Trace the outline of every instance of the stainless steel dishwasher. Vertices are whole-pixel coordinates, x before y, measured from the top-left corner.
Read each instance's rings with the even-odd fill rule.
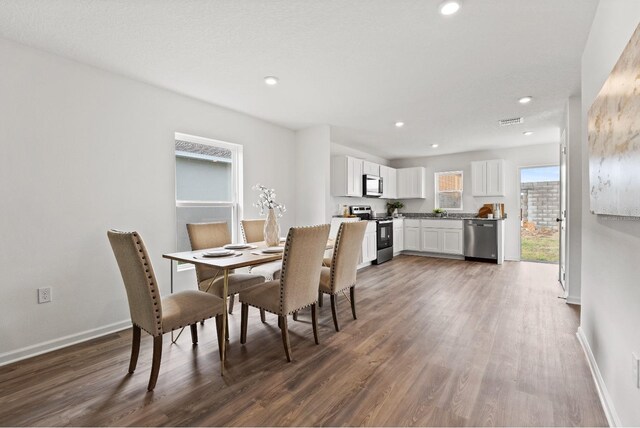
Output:
[[[484,259],[498,263],[498,231],[496,220],[469,219],[464,221],[464,253],[465,259]]]

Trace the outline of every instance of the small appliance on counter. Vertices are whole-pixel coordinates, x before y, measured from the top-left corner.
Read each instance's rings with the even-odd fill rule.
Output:
[[[390,260],[393,258],[393,218],[387,215],[378,217],[374,216],[371,209],[371,206],[350,206],[349,208],[350,214],[355,215],[362,220],[372,220],[376,222],[376,230],[377,258],[372,262],[375,264],[380,264]]]

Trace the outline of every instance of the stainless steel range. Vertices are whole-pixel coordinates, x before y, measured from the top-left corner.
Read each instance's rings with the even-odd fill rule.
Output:
[[[372,262],[375,264],[380,264],[390,260],[393,258],[393,218],[389,216],[374,216],[370,206],[350,206],[349,208],[350,214],[358,216],[361,220],[376,221],[376,226],[377,258]]]

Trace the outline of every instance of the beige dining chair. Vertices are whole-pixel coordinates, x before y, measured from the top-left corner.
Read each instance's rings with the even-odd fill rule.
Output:
[[[197,345],[197,323],[215,316],[218,335],[219,353],[221,340],[221,317],[224,312],[223,300],[219,297],[196,290],[183,291],[161,298],[157,281],[143,240],[137,232],[123,232],[110,229],[107,234],[123,280],[127,295],[133,328],[132,349],[128,373],[133,373],[137,364],[142,329],[153,336],[153,358],[148,390],[153,390],[156,384],[160,366],[162,351],[162,334],[190,325],[193,345]]]
[[[329,267],[322,266],[319,285],[319,299],[321,303],[323,294],[330,294],[332,314],[335,328],[339,332],[339,325],[337,315],[337,298],[339,293],[346,289],[350,289],[350,298],[353,318],[356,320],[355,291],[357,268],[365,232],[367,225],[367,221],[358,221],[360,222],[344,223],[341,224],[336,237],[332,259]]]
[[[264,229],[265,219],[255,219],[253,220],[241,220],[241,226],[242,232],[245,243],[252,243],[264,241]],[[250,267],[248,272],[255,274],[264,276],[266,281],[276,280],[280,278],[282,263],[281,261],[277,261],[273,262],[267,263],[261,265]]]
[[[248,316],[248,307],[252,306],[278,315],[280,328],[287,361],[291,362],[291,351],[287,323],[287,316],[303,308],[311,306],[313,331],[315,343],[318,344],[316,303],[318,298],[318,287],[322,258],[325,250],[329,232],[329,225],[318,225],[320,226],[291,228],[286,239],[282,263],[282,271],[280,279],[268,282],[262,286],[249,289],[241,292],[239,298],[242,305],[241,330],[241,343],[246,343]]]
[[[202,223],[186,224],[192,250],[201,250],[221,247],[231,243],[231,236],[227,222],[214,222],[212,223]],[[195,267],[198,286],[199,290],[207,292],[219,297],[223,297],[224,279],[219,269],[197,264]],[[229,314],[233,314],[234,296],[241,291],[250,287],[264,283],[265,279],[263,275],[231,273],[228,278]]]

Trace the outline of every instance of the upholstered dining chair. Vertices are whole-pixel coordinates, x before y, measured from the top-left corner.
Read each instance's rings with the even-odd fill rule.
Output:
[[[329,267],[322,266],[319,285],[319,299],[321,302],[323,294],[329,294],[330,296],[333,320],[336,332],[340,330],[337,315],[337,298],[339,293],[344,290],[350,289],[350,298],[353,318],[356,320],[355,291],[357,267],[365,232],[367,225],[367,221],[357,221],[359,222],[345,223],[341,224],[336,237],[332,259]]]
[[[242,232],[245,243],[250,243],[259,242],[264,240],[264,229],[265,219],[255,219],[253,220],[241,220],[241,226]],[[250,267],[248,272],[255,274],[264,276],[266,281],[276,280],[280,278],[282,263],[281,261],[277,261],[273,262],[267,263],[261,265]]]
[[[214,222],[212,223],[204,223],[186,224],[192,250],[201,250],[220,247],[231,243],[231,236],[227,222]],[[199,290],[207,292],[219,297],[223,297],[224,277],[218,269],[201,265],[196,265],[195,267],[198,286]],[[254,274],[245,274],[231,273],[228,278],[229,314],[233,313],[234,300],[234,296],[241,291],[247,288],[264,283],[265,279],[263,276]]]
[[[263,241],[264,239],[264,231],[265,219],[246,219],[241,221],[241,227],[244,240],[247,243]]]
[[[132,349],[128,373],[133,373],[137,364],[142,329],[153,336],[153,360],[148,388],[149,392],[155,388],[161,362],[163,334],[190,325],[193,345],[197,344],[197,322],[216,316],[219,347],[221,340],[221,317],[224,313],[223,300],[219,297],[196,290],[183,291],[161,298],[157,281],[144,243],[138,232],[124,232],[109,229],[107,234],[121,274],[127,294],[133,329]]]
[[[329,233],[329,225],[319,225],[319,226],[291,228],[286,239],[282,263],[282,271],[280,279],[268,282],[261,286],[242,291],[239,298],[242,305],[241,330],[241,344],[246,342],[249,305],[278,315],[280,328],[287,361],[291,362],[291,351],[287,323],[287,316],[303,308],[311,306],[313,330],[315,343],[318,344],[316,303],[317,303],[321,264]]]

